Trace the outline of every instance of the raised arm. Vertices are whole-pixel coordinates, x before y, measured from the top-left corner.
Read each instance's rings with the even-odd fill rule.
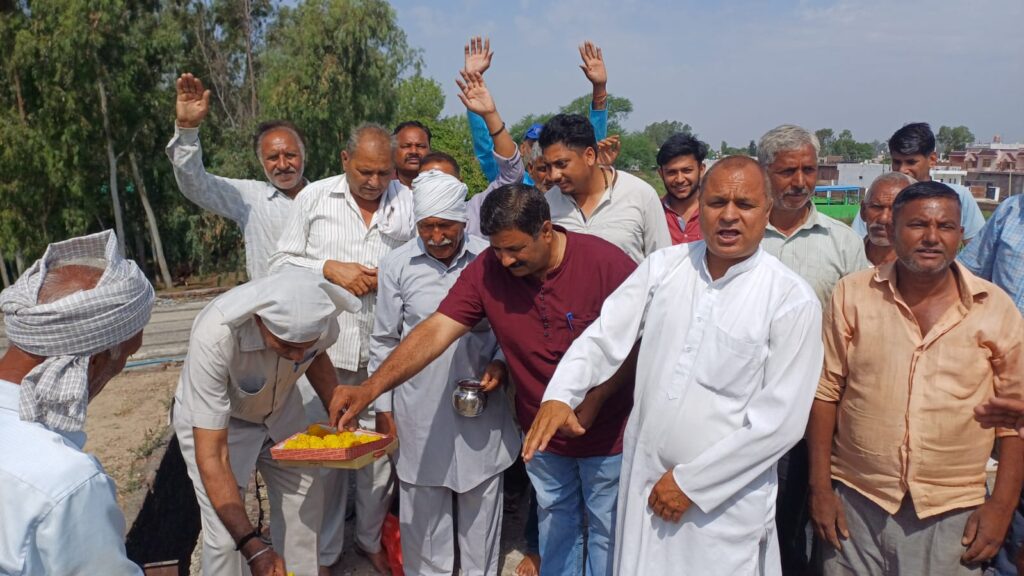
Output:
[[[474,153],[488,182],[494,181],[499,176],[499,169],[493,156],[494,148],[494,142],[490,135],[485,121],[481,116],[467,109],[467,117],[470,129]],[[478,73],[482,75],[490,67],[493,54],[490,48],[489,38],[484,38],[478,36],[470,38],[464,49],[464,64],[463,71],[470,73]]]
[[[482,74],[478,72],[469,72],[461,71],[462,80],[455,80],[460,89],[459,98],[469,111],[479,114],[485,120],[490,136],[494,139],[494,152],[509,159],[517,152],[517,146],[508,131],[484,82]]]
[[[580,67],[592,85],[592,98],[589,117],[595,132],[596,140],[601,141],[607,137],[607,121],[608,117],[607,104],[607,72],[603,58],[602,49],[589,41],[579,47],[582,63]]]
[[[248,213],[248,203],[246,199],[264,187],[259,181],[225,178],[209,174],[205,169],[199,137],[199,127],[209,112],[210,91],[205,89],[201,80],[186,72],[176,80],[176,117],[175,134],[166,147],[166,153],[172,164],[173,171],[180,190],[185,197],[204,209],[242,224]]]

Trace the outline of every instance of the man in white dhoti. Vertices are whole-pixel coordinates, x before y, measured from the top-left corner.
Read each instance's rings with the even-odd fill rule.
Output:
[[[626,427],[620,480],[615,550],[615,573],[621,575],[693,574],[698,575],[781,574],[774,522],[777,459],[802,437],[822,362],[821,309],[814,292],[805,281],[759,247],[771,206],[765,173],[748,157],[729,157],[713,165],[700,191],[700,220],[704,240],[656,251],[606,300],[599,317],[568,349],[546,390],[543,403],[524,444],[524,458],[531,459],[561,427],[572,435],[584,433],[573,412],[589,390],[613,375],[641,335],[633,411]]]
[[[457,382],[463,379],[481,379],[485,390],[495,390],[507,372],[489,323],[485,320],[459,339],[425,369],[376,401],[377,414],[392,412],[400,442],[395,464],[400,482],[400,516],[403,562],[406,572],[422,576],[453,574],[457,538],[462,573],[468,576],[498,573],[503,493],[502,471],[512,464],[522,444],[505,394],[499,389],[488,395],[485,411],[472,419],[455,413],[451,400]],[[490,246],[488,242],[466,232],[466,185],[436,169],[419,175],[412,184],[418,236],[381,260],[374,328],[370,338],[370,371],[371,375],[416,325],[434,313],[465,267]]]
[[[136,264],[119,256],[115,234],[110,231],[51,244],[41,259],[0,295],[9,347],[0,361],[0,574],[35,576],[79,574],[142,575],[140,568],[126,557],[124,541],[125,519],[117,504],[114,484],[94,457],[83,452],[86,406],[124,366],[129,356],[138,349],[154,302],[153,288]]]
[[[291,270],[239,286],[214,300],[196,318],[174,402],[173,423],[200,506],[203,528],[202,574],[219,576],[241,574],[243,558],[254,575],[285,575],[285,557],[289,570],[299,576],[318,574],[318,536],[323,516],[323,493],[318,469],[282,467],[270,457],[270,447],[306,427],[306,416],[296,382],[304,373],[322,400],[328,402],[338,381],[326,350],[339,338],[338,313],[359,311],[360,303],[349,292],[308,271]],[[254,467],[266,482],[272,517],[271,530],[273,549],[262,542],[245,512],[243,496]]]

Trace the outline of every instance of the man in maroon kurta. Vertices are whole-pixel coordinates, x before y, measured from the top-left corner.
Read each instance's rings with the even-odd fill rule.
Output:
[[[481,229],[490,238],[491,248],[466,268],[436,313],[416,327],[371,378],[358,387],[340,387],[331,404],[331,416],[342,425],[377,396],[407,380],[444,351],[454,341],[484,320],[488,320],[506,357],[516,389],[516,410],[521,425],[528,429],[537,411],[547,384],[561,358],[574,339],[596,319],[604,301],[636,267],[621,249],[597,237],[569,232],[551,224],[549,207],[543,195],[533,187],[515,184],[494,190],[481,207]],[[543,570],[558,573],[577,571],[583,560],[577,542],[582,539],[579,501],[584,501],[588,515],[587,574],[609,575],[623,431],[632,405],[632,372],[627,368],[590,394],[577,410],[581,427],[551,441],[543,457],[536,458],[526,467],[537,492],[540,511],[540,544]],[[488,392],[497,385],[487,376],[482,384]]]

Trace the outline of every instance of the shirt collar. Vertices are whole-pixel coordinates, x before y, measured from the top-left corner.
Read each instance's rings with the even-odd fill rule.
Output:
[[[237,335],[241,352],[248,352],[265,350],[266,346],[254,316],[240,325],[237,331]]]
[[[967,309],[971,308],[974,302],[982,299],[988,295],[988,287],[977,277],[955,260],[951,265],[959,287],[961,302]],[[876,267],[873,280],[884,285],[892,294],[897,295],[896,262],[894,261]]]
[[[819,227],[827,232],[827,228],[821,219],[813,201],[809,201],[810,208],[807,216],[802,224],[789,236],[792,237],[804,230],[810,230],[816,227]],[[784,236],[770,221],[767,225],[767,229],[780,236]]]
[[[683,215],[677,212],[670,206],[664,197],[661,201],[664,209],[679,218],[683,218]],[[685,221],[688,224],[698,219],[700,212],[698,207],[698,210],[695,210],[691,216]]]
[[[696,247],[699,243],[699,249],[691,250],[691,258],[698,258],[700,263],[699,269],[707,282],[714,287],[722,287],[737,277],[751,270],[758,265],[763,256],[763,251],[759,245],[756,252],[744,260],[729,267],[725,274],[717,280],[712,280],[707,264],[707,246],[705,241],[700,241],[693,244]]]
[[[282,191],[268,182],[269,191],[268,191],[266,196],[268,200],[273,198],[277,194],[281,194],[285,199],[294,200],[290,197],[283,191]],[[309,180],[303,176],[303,181],[306,186],[310,185],[309,184]]]
[[[6,411],[12,412],[13,418],[20,420],[20,412],[19,397],[21,389],[20,385],[6,380],[0,380],[0,412]],[[30,422],[24,424],[40,426],[61,436],[80,450],[83,448],[87,438],[84,431],[73,432],[69,432],[47,428],[40,423]]]

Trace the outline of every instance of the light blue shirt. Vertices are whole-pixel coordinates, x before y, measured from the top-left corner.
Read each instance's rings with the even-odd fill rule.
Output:
[[[959,261],[973,273],[994,283],[1008,293],[1019,310],[1024,314],[1024,195],[1017,195],[1006,200],[1000,204],[980,233],[959,255]]]
[[[493,141],[483,117],[467,110],[467,116],[475,155],[485,176],[489,182],[493,182],[500,174],[500,167],[493,154]],[[595,140],[599,142],[607,137],[608,109],[594,110],[591,103],[589,118],[595,132]],[[533,185],[534,183],[528,174],[523,174],[523,183],[527,185]]]
[[[500,355],[496,339],[486,319],[446,349],[441,355],[408,381],[378,398],[374,406],[378,412],[393,411],[399,438],[396,466],[398,477],[404,482],[424,486],[443,486],[460,493],[470,490],[511,465],[520,449],[520,435],[516,428],[505,390],[499,389],[488,394],[486,408],[479,417],[469,418],[456,414],[450,400],[460,379],[481,379],[487,364]],[[489,242],[465,233],[462,249],[450,264],[446,265],[430,256],[418,237],[384,256],[380,265],[374,327],[370,340],[370,360],[368,371],[371,375],[418,324],[433,314],[466,267],[479,255],[489,249]]]
[[[963,228],[963,239],[967,241],[975,237],[985,225],[985,220],[978,204],[968,188],[958,184],[947,183],[946,185],[956,191],[961,201],[961,224]],[[859,212],[858,212],[853,222],[852,227],[855,232],[862,237],[867,236],[867,228]]]
[[[0,574],[53,576],[94,575],[114,576],[143,574],[141,569],[127,558],[124,543],[125,519],[117,504],[114,484],[94,457],[81,451],[86,436],[82,433],[61,435],[36,423],[22,422],[19,417],[19,385],[0,379],[0,524]]]

